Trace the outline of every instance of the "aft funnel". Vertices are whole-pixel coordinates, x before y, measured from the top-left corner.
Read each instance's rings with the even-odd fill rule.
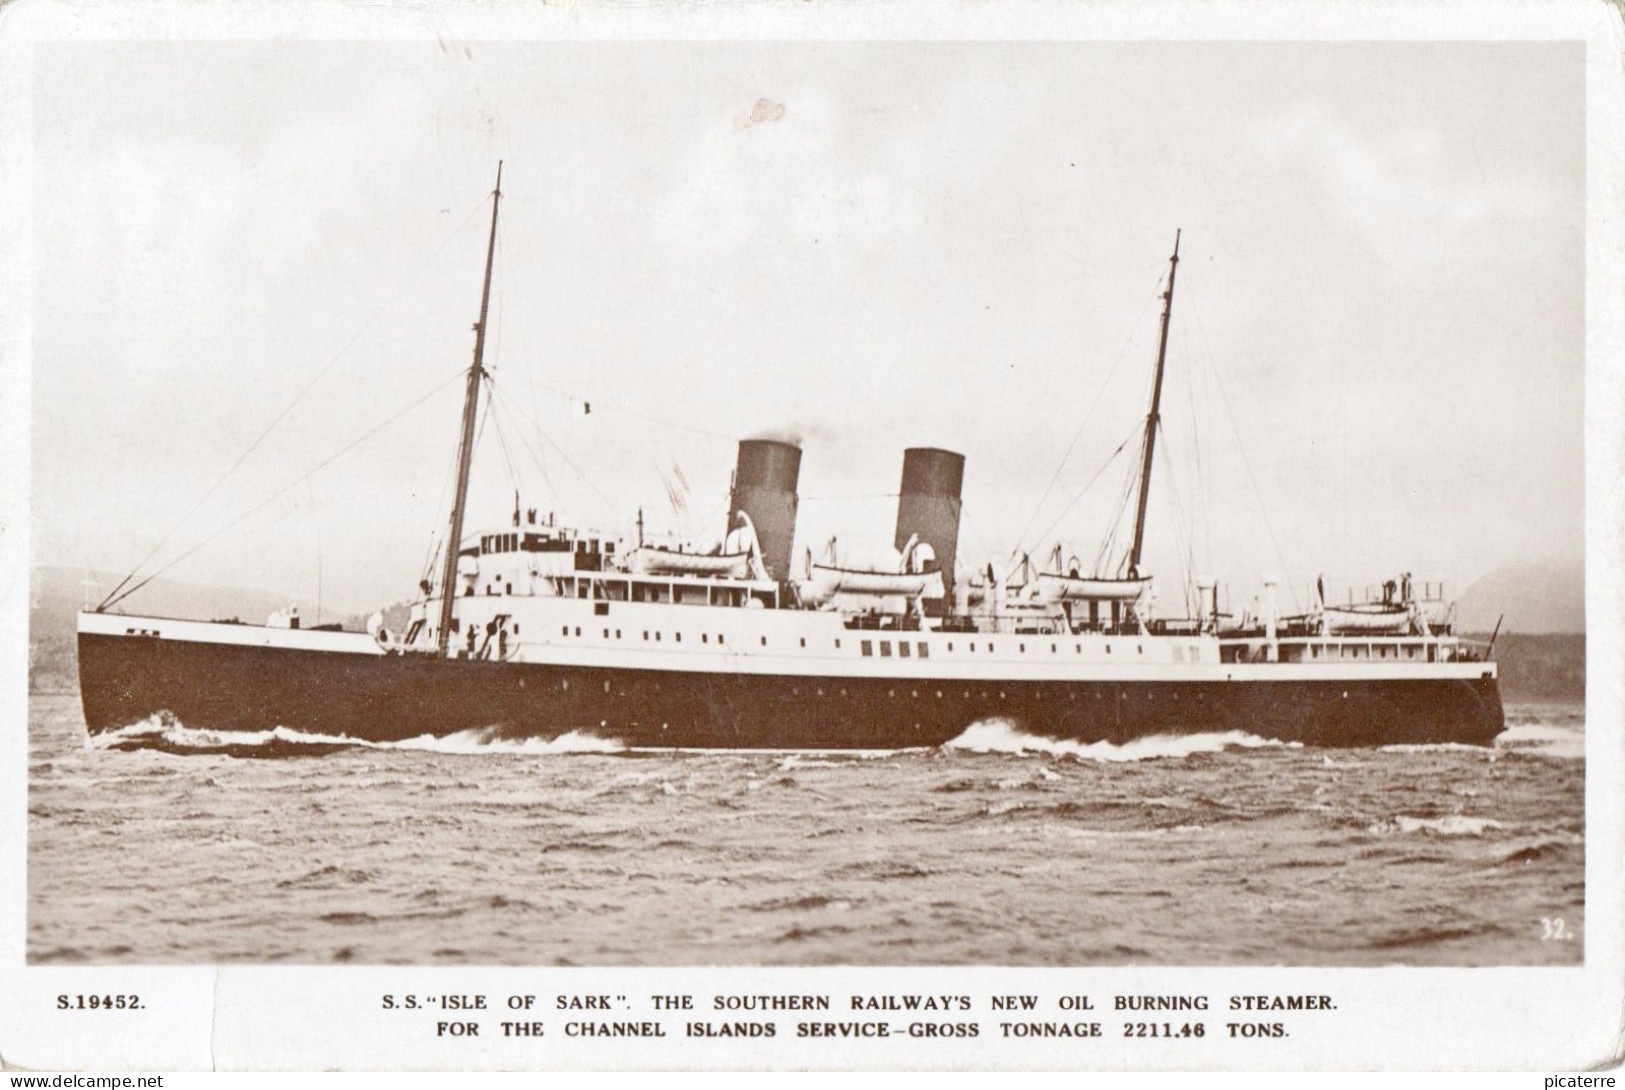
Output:
[[[953,599],[953,582],[961,509],[961,496],[965,459],[963,455],[935,448],[908,448],[904,453],[894,545],[899,549],[914,535],[931,546],[943,577],[945,596],[939,602],[926,602],[927,612],[942,612]]]
[[[801,451],[795,444],[769,439],[746,439],[739,442],[730,511],[744,511],[754,525],[761,549],[762,560],[770,576],[781,581],[788,579],[798,503],[797,492]]]

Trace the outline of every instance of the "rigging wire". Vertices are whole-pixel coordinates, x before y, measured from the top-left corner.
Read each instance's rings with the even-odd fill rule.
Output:
[[[1182,593],[1187,614],[1193,617],[1192,606],[1193,602],[1194,524],[1189,518],[1178,489],[1174,463],[1170,450],[1171,440],[1160,447],[1161,460],[1168,483],[1167,488],[1171,501],[1176,552],[1182,567]],[[1167,432],[1159,420],[1158,429],[1167,440]]]
[[[1040,542],[1047,538],[1081,500],[1091,487],[1095,484],[1121,453],[1133,438],[1132,432],[1118,446],[1045,530],[1034,539],[1035,542]],[[1139,425],[1136,425],[1135,431],[1139,431]]]
[[[1135,433],[1131,433],[1123,442],[1123,448],[1139,433],[1140,441],[1136,448],[1137,455],[1128,466],[1114,508],[1114,513],[1108,524],[1109,528],[1097,554],[1094,567],[1095,573],[1102,574],[1113,569],[1117,575],[1125,574],[1128,558],[1127,551],[1114,570],[1109,563],[1111,555],[1116,549],[1117,539],[1123,529],[1127,514],[1139,482],[1139,466],[1143,459],[1144,435],[1137,424]]]
[[[1261,517],[1274,547],[1276,560],[1293,601],[1294,609],[1302,610],[1295,588],[1296,580],[1292,576],[1285,561],[1279,541],[1269,517],[1269,512],[1242,439],[1240,428],[1227,392],[1207,342],[1193,298],[1190,307],[1194,324],[1204,348],[1204,356],[1230,420],[1240,454],[1259,507]]]
[[[1103,400],[1106,391],[1126,355],[1127,349],[1135,340],[1133,330],[1139,328],[1145,312],[1159,295],[1165,273],[1160,275],[1153,293],[1143,301],[1142,307],[1130,327],[1130,332],[1123,341],[1105,379],[1098,388],[1095,396],[1031,515],[1017,539],[1016,553],[1023,551],[1028,533],[1059,480],[1072,453],[1081,439],[1091,419]],[[1039,535],[1034,544],[1040,542],[1045,535]]]
[[[97,606],[98,613],[127,595],[118,594],[152,558],[161,551],[231,475],[240,467],[316,385],[320,382],[373,325],[417,279],[428,266],[464,231],[475,214],[484,204],[483,198],[470,211],[466,217],[412,273],[389,293],[385,300],[297,393],[293,398],[182,516],[153,548]]]
[[[458,461],[458,452],[454,446],[450,453],[435,504],[435,510],[446,510],[446,498],[455,475]],[[435,564],[439,559],[442,543],[440,530],[436,529],[429,533],[428,555],[419,580],[420,586],[429,580]]]
[[[531,426],[545,443],[552,447],[581,480],[589,486],[605,504],[609,514],[613,519],[615,506],[608,496],[591,477],[586,474],[546,432],[537,422],[524,414],[507,395],[505,391],[493,385],[492,389],[497,393],[506,409]]]
[[[466,374],[466,369],[461,370],[429,390],[425,394],[381,422],[291,482],[270,495],[181,554],[118,595],[103,602],[102,609],[110,608],[134,594],[151,582],[302,483],[306,482],[316,474],[388,426],[426,402]]]
[[[502,425],[501,415],[497,410],[494,393],[489,399],[490,407],[485,417],[494,425],[502,458],[508,473],[509,480],[517,490],[521,483],[519,473],[511,453]],[[487,373],[486,378],[488,389],[492,388],[492,377]]]

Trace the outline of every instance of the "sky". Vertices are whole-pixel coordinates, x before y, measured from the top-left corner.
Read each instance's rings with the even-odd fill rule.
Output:
[[[506,524],[517,479],[525,504],[598,526],[628,530],[640,506],[652,528],[716,538],[738,438],[793,434],[804,444],[798,550],[836,535],[855,545],[890,540],[903,448],[940,445],[967,455],[961,556],[970,563],[1063,546],[1092,562],[1113,514],[1149,397],[1162,288],[1176,229],[1182,234],[1145,568],[1211,573],[1242,591],[1269,570],[1294,583],[1366,584],[1403,571],[1459,589],[1503,564],[1579,564],[1583,553],[1584,53],[1573,43],[532,43],[46,42],[35,51],[33,195],[33,561],[150,573],[304,595],[363,608],[409,595],[445,522],[462,383],[470,359],[497,160],[505,172],[487,350],[499,407],[481,431],[469,531]],[[689,494],[674,511],[666,483],[683,481]]]

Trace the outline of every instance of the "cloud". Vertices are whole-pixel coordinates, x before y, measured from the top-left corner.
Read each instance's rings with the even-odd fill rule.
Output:
[[[1526,173],[1488,173],[1471,140],[1442,140],[1438,132],[1414,126],[1386,131],[1375,137],[1361,132],[1316,102],[1300,102],[1276,118],[1255,125],[1250,134],[1253,145],[1276,171],[1310,173],[1349,222],[1363,228],[1390,233],[1406,224],[1437,224],[1459,229],[1511,218],[1530,220],[1553,214],[1553,195],[1540,180]]]

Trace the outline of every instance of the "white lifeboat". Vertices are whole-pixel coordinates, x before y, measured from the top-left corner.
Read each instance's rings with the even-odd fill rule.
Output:
[[[835,538],[829,541],[824,562],[817,562],[808,557],[808,579],[800,585],[801,596],[806,601],[823,602],[838,594],[918,598],[937,600],[945,597],[945,585],[932,548],[916,536],[911,537],[901,552],[887,548],[877,550],[865,559],[851,552],[844,560],[838,559]]]
[[[1325,632],[1330,635],[1349,635],[1358,634],[1379,635],[1402,634],[1409,631],[1411,623],[1411,614],[1408,607],[1400,605],[1369,604],[1359,606],[1325,607],[1320,614]]]
[[[719,578],[744,578],[748,572],[750,556],[748,552],[726,553],[719,550],[712,552],[689,552],[644,544],[631,552],[630,559],[632,570],[640,574],[701,576]]]
[[[1077,601],[1088,600],[1125,602],[1138,600],[1153,581],[1148,577],[1119,579],[1077,575],[1067,575],[1045,572],[1037,576],[1038,598],[1051,602]]]

